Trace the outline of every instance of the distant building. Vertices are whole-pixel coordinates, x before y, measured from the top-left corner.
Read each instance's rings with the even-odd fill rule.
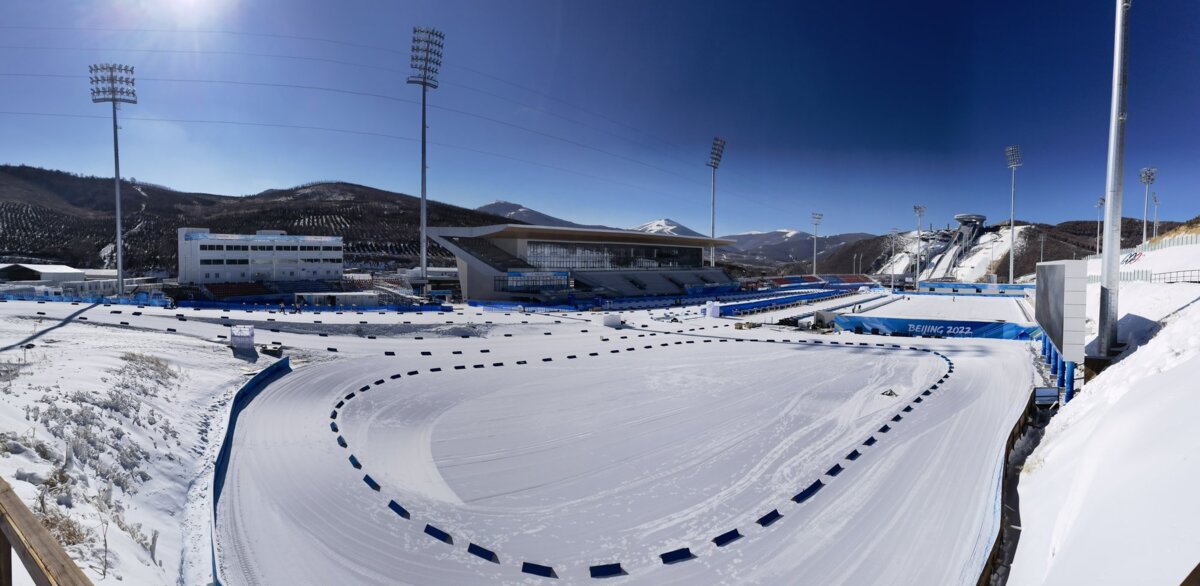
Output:
[[[253,235],[215,234],[203,228],[179,228],[178,233],[178,279],[181,284],[229,283],[267,281],[341,280],[343,272],[343,239],[335,236],[295,236],[276,230],[262,230]]]
[[[699,237],[657,234],[624,230],[506,224],[469,228],[431,227],[429,232],[432,239],[455,255],[462,293],[465,298],[479,300],[546,301],[592,297],[680,297],[738,285],[722,269],[705,267],[703,263],[704,249],[712,245],[725,246],[734,241]]]
[[[0,264],[0,281],[38,282],[42,284],[54,284],[71,281],[83,281],[86,276],[84,271],[63,265],[33,264],[21,263],[17,264]]]

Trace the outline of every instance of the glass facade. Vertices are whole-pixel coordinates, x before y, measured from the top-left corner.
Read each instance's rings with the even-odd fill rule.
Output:
[[[671,268],[698,268],[702,266],[702,248],[695,247],[639,245],[592,243],[577,243],[529,241],[526,260],[536,268],[550,270],[617,270]]]

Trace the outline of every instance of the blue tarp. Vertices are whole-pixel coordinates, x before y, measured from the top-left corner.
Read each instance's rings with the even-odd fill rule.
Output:
[[[877,317],[857,315],[840,315],[835,318],[835,326],[840,329],[860,333],[909,336],[985,338],[1019,340],[1032,340],[1038,332],[1038,327],[1005,322],[968,321]]]

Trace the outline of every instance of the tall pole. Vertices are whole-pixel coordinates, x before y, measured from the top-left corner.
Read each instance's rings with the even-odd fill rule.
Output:
[[[895,246],[898,230],[892,227],[891,234],[891,288],[895,288],[896,275],[895,254]]]
[[[421,85],[421,170],[420,229],[420,285],[423,293],[428,282],[427,273],[427,163],[427,118],[426,114],[427,94],[428,89],[437,89],[439,85],[437,77],[442,63],[442,53],[444,46],[444,34],[435,28],[413,27],[411,62],[412,75],[407,78],[407,84]]]
[[[923,205],[915,205],[913,209],[917,219],[916,259],[916,273],[914,281],[914,289],[919,291],[919,287],[921,272],[921,248],[922,244],[921,231],[921,221],[927,207]]]
[[[1013,284],[1015,279],[1014,271],[1016,250],[1015,213],[1015,188],[1016,168],[1022,165],[1021,155],[1019,145],[1006,146],[1006,152],[1007,164],[1011,171],[1010,212],[1010,240],[1009,263],[1009,284]]]
[[[1040,238],[1040,247],[1039,262],[1044,262],[1044,250],[1045,236],[1045,232],[1042,232],[1039,234]]]
[[[818,228],[823,217],[823,213],[813,212],[811,217],[813,228],[813,254],[812,275],[817,276],[817,257],[818,235]]]
[[[1097,212],[1097,221],[1096,244],[1096,254],[1099,255],[1101,251],[1101,238],[1102,234],[1101,229],[1102,223],[1102,215],[1105,205],[1105,198],[1101,197],[1096,204]]]
[[[720,137],[714,137],[710,152],[710,160],[705,164],[711,168],[710,215],[710,238],[715,240],[715,194],[716,172],[721,162],[725,145],[725,140]],[[710,242],[709,253],[710,251],[710,266],[715,267],[715,242]]]
[[[1126,115],[1127,14],[1130,7],[1130,0],[1115,0],[1115,21],[1112,90],[1106,175],[1107,189],[1105,204],[1105,231],[1103,241],[1098,333],[1099,354],[1106,357],[1112,355],[1116,349],[1118,337],[1118,305],[1122,211],[1124,140]]]
[[[115,252],[117,268],[117,295],[121,296],[125,294],[123,256],[122,212],[120,188],[119,145],[119,128],[117,118],[117,103],[137,104],[137,100],[133,67],[119,64],[97,64],[89,66],[92,99],[94,103],[111,102],[114,155],[115,230]]]
[[[1159,224],[1158,219],[1158,215],[1159,201],[1156,195],[1156,193],[1152,193],[1151,195],[1154,208],[1153,238],[1157,238],[1158,234]]]
[[[1143,225],[1142,244],[1147,243],[1147,233],[1149,198],[1150,194],[1149,189],[1150,185],[1154,183],[1156,178],[1157,168],[1142,168],[1139,174],[1139,180],[1145,187],[1143,218]]]

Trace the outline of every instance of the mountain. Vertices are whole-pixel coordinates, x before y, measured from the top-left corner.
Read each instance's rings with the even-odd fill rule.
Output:
[[[601,225],[586,225],[576,223],[559,218],[525,207],[520,204],[499,200],[476,208],[476,211],[482,212],[525,223],[536,225],[567,227],[598,228],[609,228]]]
[[[698,236],[702,237],[703,235],[686,227],[679,223],[668,218],[654,220],[628,229],[628,230],[657,234],[663,234],[685,236]]]
[[[795,230],[782,229],[769,232],[751,232],[724,236],[720,238],[734,240],[736,244],[720,249],[719,254],[729,261],[753,264],[773,264],[798,262],[807,259],[811,262],[813,247],[813,239],[810,233]],[[849,244],[874,237],[873,235],[862,233],[847,233],[819,237],[818,258],[824,257]]]
[[[345,240],[345,257],[349,266],[414,266],[419,260],[419,198],[343,182],[314,183],[286,189],[275,189],[244,197],[178,192],[166,187],[122,180],[122,211],[126,266],[132,271],[175,270],[178,227],[204,227],[219,233],[250,233],[263,229],[280,229],[292,234],[342,236]],[[26,166],[0,166],[0,259],[67,264],[83,268],[112,267],[114,212],[113,179],[90,177]],[[476,226],[519,221],[429,200],[428,225]],[[434,264],[450,264],[452,255],[433,244],[429,253]]]

